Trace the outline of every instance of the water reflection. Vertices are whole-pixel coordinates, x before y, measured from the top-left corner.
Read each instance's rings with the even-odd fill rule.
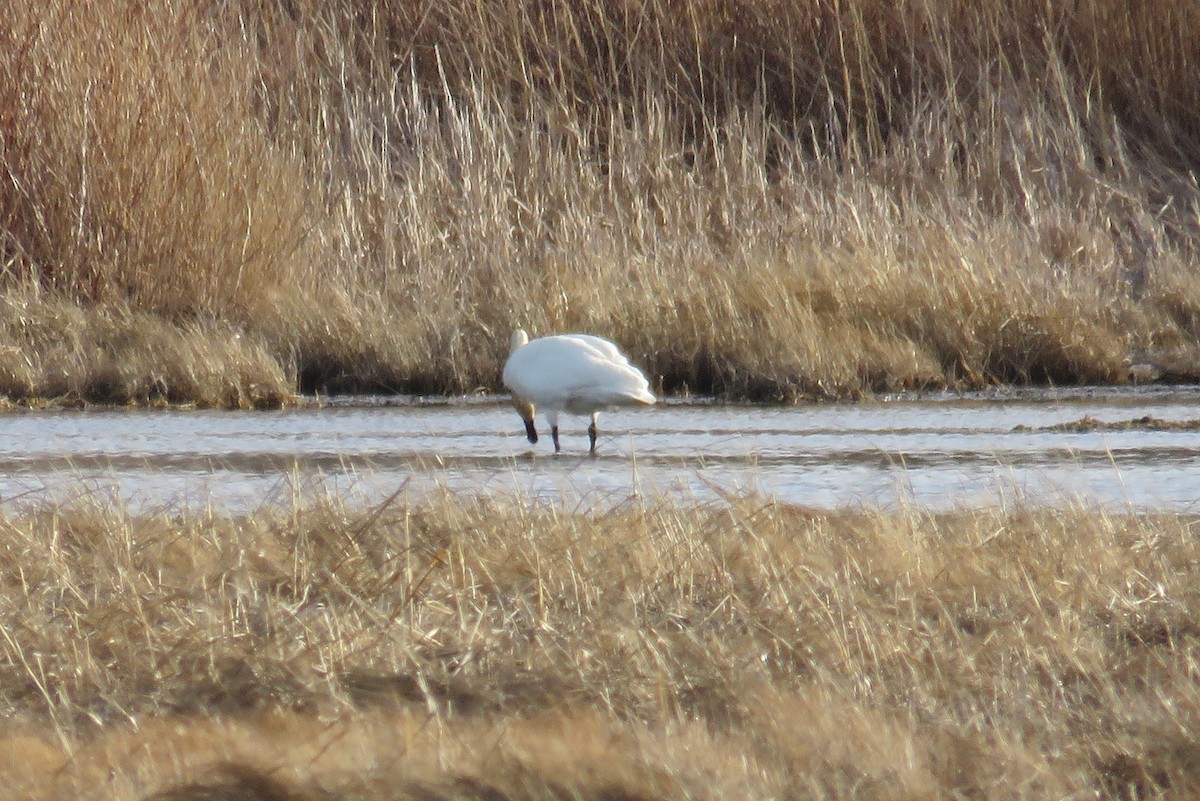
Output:
[[[1076,498],[1107,507],[1200,512],[1200,430],[1037,430],[1091,416],[1112,421],[1144,417],[1181,421],[1200,419],[1200,391],[1193,388],[1082,390],[894,397],[868,403],[767,407],[671,402],[653,408],[602,415],[598,459],[587,458],[586,419],[565,420],[562,435],[564,454],[555,458],[548,443],[530,447],[518,419],[503,398],[474,398],[446,401],[343,399],[328,405],[278,412],[162,411],[20,411],[0,417],[0,502],[11,505],[88,495],[118,499],[134,507],[210,505],[236,512],[273,504],[290,504],[295,496],[324,491],[371,503],[403,488],[409,495],[438,491],[509,494],[581,504],[615,502],[634,496],[702,502],[749,491],[812,507],[919,505],[934,508],[1024,500],[1057,504]]]

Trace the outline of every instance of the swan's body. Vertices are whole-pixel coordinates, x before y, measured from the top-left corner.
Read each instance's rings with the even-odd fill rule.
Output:
[[[510,354],[503,371],[503,383],[512,392],[514,405],[523,419],[529,441],[536,444],[538,438],[534,418],[535,407],[542,407],[550,426],[556,452],[560,451],[558,432],[558,416],[560,412],[592,416],[589,427],[590,453],[595,454],[597,432],[596,421],[599,410],[617,406],[653,405],[656,401],[643,374],[629,362],[614,343],[599,337],[583,334],[548,336],[530,341],[525,331],[517,330],[512,337]]]

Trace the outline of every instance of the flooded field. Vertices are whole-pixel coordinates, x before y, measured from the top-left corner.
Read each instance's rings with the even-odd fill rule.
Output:
[[[236,513],[325,490],[369,502],[401,492],[451,491],[516,495],[589,506],[662,496],[698,502],[752,492],[812,507],[917,505],[936,509],[1022,500],[1056,504],[1079,497],[1108,508],[1200,512],[1200,422],[1200,388],[1132,388],[1121,390],[1047,390],[968,395],[900,396],[861,403],[767,407],[672,400],[651,409],[602,413],[598,457],[587,457],[586,418],[564,418],[561,455],[555,456],[547,433],[536,447],[526,442],[520,420],[503,397],[438,400],[345,398],[292,410],[265,412],[82,410],[22,410],[0,416],[0,500],[6,507],[82,496],[117,497],[136,508],[211,506]]]

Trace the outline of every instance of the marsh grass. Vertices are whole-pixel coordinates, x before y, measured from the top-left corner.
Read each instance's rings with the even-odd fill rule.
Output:
[[[1110,514],[1078,505],[945,512],[812,512],[748,498],[709,508],[656,504],[588,514],[512,500],[470,500],[449,495],[351,509],[332,496],[242,518],[210,512],[133,514],[99,501],[9,514],[0,522],[0,703],[7,726],[0,749],[0,780],[12,797],[133,799],[506,798],[953,798],[1181,797],[1200,788],[1197,744],[1197,522],[1188,516]]]
[[[157,314],[136,310],[126,302],[112,302],[99,311],[41,292],[11,292],[0,298],[0,385],[9,400],[26,403],[54,399],[58,402],[88,402],[147,405],[164,404],[250,408],[277,407],[292,401],[296,379],[262,344],[246,337],[239,329],[223,321],[199,320],[173,323]]]
[[[293,388],[461,392],[496,387],[509,331],[518,323],[539,334],[580,328],[617,338],[664,388],[764,399],[849,395],[885,388],[1003,382],[1114,382],[1196,376],[1200,312],[1196,281],[1200,84],[1193,51],[1200,22],[1189,4],[1095,0],[1060,7],[1041,3],[845,3],[565,2],[330,3],[144,4],[94,0],[21,5],[0,34],[0,260],[5,293],[31,299],[23,318],[45,327],[74,303],[93,341],[77,352],[48,352],[6,327],[15,362],[48,362],[0,383],[15,398],[80,386],[92,397],[137,402],[164,376],[169,397],[222,395],[170,368],[171,348],[122,351],[124,377],[96,381],[114,320],[137,320],[149,344],[165,325],[219,353],[212,370],[243,399],[285,380]],[[223,344],[240,334],[240,355]]]

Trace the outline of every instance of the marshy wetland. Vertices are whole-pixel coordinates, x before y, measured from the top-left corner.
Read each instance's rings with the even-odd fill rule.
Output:
[[[492,396],[447,399],[348,397],[309,399],[293,409],[273,411],[79,409],[6,413],[0,452],[0,502],[18,508],[94,495],[134,510],[214,507],[235,515],[292,505],[296,496],[330,493],[371,506],[400,491],[408,500],[449,492],[465,497],[499,495],[587,510],[635,501],[706,505],[732,496],[756,496],[813,509],[915,506],[935,510],[1013,503],[1059,505],[1083,498],[1110,511],[1200,513],[1200,390],[1181,387],[1124,387],[891,396],[865,402],[762,406],[669,398],[655,407],[602,414],[599,454],[587,457],[586,417],[565,416],[562,428],[563,453],[556,457],[547,439],[530,446],[516,412],[506,400]]]
[[[8,4],[0,33],[0,771],[4,798],[135,801],[467,799],[1171,799],[1200,794],[1200,561],[1194,389],[1166,387],[1200,380],[1200,14],[1195,3],[707,0],[182,1],[53,0]],[[529,454],[516,414],[496,396],[510,335],[519,326],[536,336],[584,330],[619,342],[667,404],[602,417],[598,458],[587,458],[584,428],[563,427],[564,455]]]
[[[443,401],[328,399],[286,411],[36,410],[5,413],[0,506],[0,708],[9,726],[0,741],[0,783],[17,798],[209,799],[675,797],[877,797],[1139,797],[1160,787],[1195,788],[1200,528],[1196,507],[1200,392],[1180,387],[1120,390],[1041,390],[782,407],[677,402],[609,415],[597,458],[586,456],[585,417],[563,435],[566,452],[532,454],[512,406],[487,397]]]

